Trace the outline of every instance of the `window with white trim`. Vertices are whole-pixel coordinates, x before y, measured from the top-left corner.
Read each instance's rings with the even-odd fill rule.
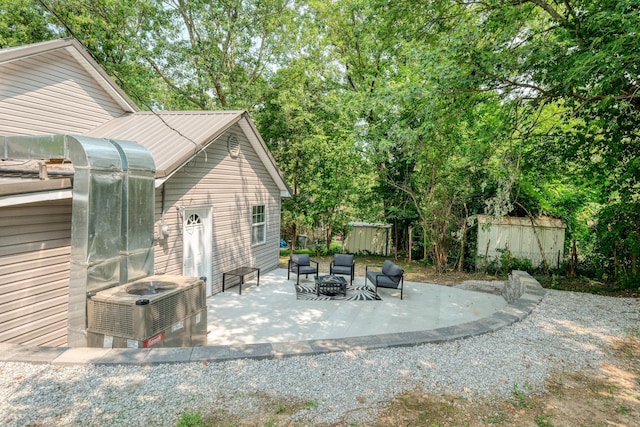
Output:
[[[265,205],[257,205],[252,207],[252,227],[251,244],[254,245],[265,243],[266,239],[266,222]]]

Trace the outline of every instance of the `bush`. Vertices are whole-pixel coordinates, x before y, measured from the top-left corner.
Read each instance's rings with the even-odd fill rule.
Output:
[[[296,254],[305,254],[314,255],[314,253],[311,249],[308,248],[304,249],[297,249],[293,252]],[[288,250],[280,250],[280,256],[289,256],[291,253],[291,249],[286,249]]]

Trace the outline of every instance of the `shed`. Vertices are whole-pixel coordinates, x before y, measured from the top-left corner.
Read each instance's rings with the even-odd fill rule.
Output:
[[[223,272],[240,265],[249,265],[268,271],[278,267],[281,199],[290,195],[290,189],[249,115],[243,111],[189,111],[143,112],[101,68],[76,40],[61,39],[48,42],[0,50],[0,162],[0,342],[34,345],[66,345],[68,337],[69,298],[74,200],[77,196],[74,179],[74,168],[69,159],[51,157],[47,152],[47,142],[78,138],[90,138],[100,141],[130,141],[147,149],[155,162],[154,183],[145,202],[154,204],[153,269],[155,273],[207,277],[207,295],[221,292]],[[30,142],[28,150],[21,146],[23,139]],[[110,204],[109,197],[104,197],[101,203]]]
[[[566,225],[560,219],[546,218],[535,218],[535,231],[529,218],[517,217],[507,217],[497,218],[486,215],[477,215],[478,226],[476,267],[481,269],[485,258],[489,263],[499,261],[507,249],[512,257],[531,261],[532,267],[536,268],[541,265],[543,260],[537,240],[539,238],[547,264],[551,268],[559,268],[564,256],[564,246]]]
[[[343,250],[348,253],[365,253],[385,256],[389,256],[392,247],[391,228],[390,224],[359,222],[348,222],[349,229],[344,239],[343,246]]]

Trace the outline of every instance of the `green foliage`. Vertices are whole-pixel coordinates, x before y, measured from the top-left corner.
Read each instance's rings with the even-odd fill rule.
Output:
[[[512,256],[510,251],[507,249],[498,252],[502,252],[500,259],[501,270],[502,274],[507,274],[514,270],[520,270],[530,272],[534,271],[531,260],[527,259],[521,259]]]
[[[308,410],[310,410],[318,407],[319,405],[317,401],[308,401],[305,405],[305,409]]]
[[[529,398],[527,393],[519,387],[517,383],[513,385],[513,397],[512,404],[517,408],[525,408],[529,406]],[[530,390],[531,388],[530,384],[525,381],[524,388]]]
[[[547,414],[541,414],[543,415],[539,415],[535,418],[535,422],[538,427],[553,427],[553,423],[551,421],[551,416]]]
[[[207,424],[199,412],[186,412],[181,414],[180,418],[176,424],[176,427],[207,427]]]
[[[46,12],[38,0],[4,0],[0,5],[0,48],[10,47],[50,40],[59,37],[63,32],[59,30],[55,24],[55,20]]]
[[[142,109],[242,109],[250,111],[263,137],[294,193],[282,202],[282,233],[290,241],[310,227],[325,227],[325,247],[315,247],[311,254],[325,255],[337,252],[330,238],[352,220],[393,223],[397,250],[443,270],[461,262],[473,270],[475,253],[473,228],[468,221],[474,214],[549,215],[567,223],[566,243],[576,240],[579,273],[627,286],[638,282],[640,173],[640,99],[637,30],[640,26],[636,0],[574,0],[566,2],[540,0],[463,2],[398,0],[394,2],[351,0],[254,0],[235,2],[130,0],[62,1],[47,2],[69,29],[35,0],[5,0],[0,7],[0,48],[75,34]],[[527,264],[504,254],[495,269],[528,268]],[[414,230],[414,247],[408,248],[409,226]]]
[[[640,204],[619,201],[605,206],[598,212],[595,230],[597,251],[601,256],[602,261],[608,268],[604,271],[613,271],[615,282],[630,286],[636,286],[640,279],[640,270],[638,264],[638,258],[640,258]]]

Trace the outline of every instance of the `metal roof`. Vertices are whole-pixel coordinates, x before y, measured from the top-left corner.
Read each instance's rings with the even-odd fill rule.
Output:
[[[2,160],[0,164],[0,207],[19,203],[27,203],[36,201],[53,200],[65,198],[71,195],[73,171],[71,164],[63,164],[30,160],[26,161],[12,161]]]
[[[156,166],[156,181],[161,183],[172,174],[225,133],[234,124],[238,124],[280,189],[282,196],[288,197],[291,192],[274,160],[246,112],[235,110],[231,111],[181,111],[159,112],[139,112],[114,119],[84,135],[92,137],[135,141],[148,149],[153,156]]]
[[[362,227],[383,228],[391,228],[392,226],[391,224],[379,223],[358,222],[349,222],[347,225],[355,227]]]
[[[156,113],[148,112],[132,114],[117,118],[85,134],[92,137],[127,140],[134,141],[144,146],[151,152],[156,164],[156,178],[162,178],[169,175],[200,151],[210,142],[239,120],[242,116],[243,111],[224,111],[220,112],[202,111],[194,112],[170,112]]]

